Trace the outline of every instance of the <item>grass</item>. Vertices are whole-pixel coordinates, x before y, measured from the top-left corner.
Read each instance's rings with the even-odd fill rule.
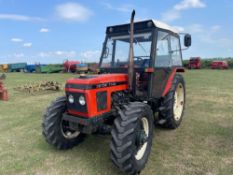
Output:
[[[185,75],[187,94],[187,102],[185,116],[181,126],[176,130],[171,131],[156,128],[155,131],[152,151],[147,164],[141,175],[153,174],[160,175],[168,174],[191,175],[228,175],[233,174],[233,71],[207,70],[196,70],[187,72]],[[47,80],[55,80],[64,84],[65,80],[74,75],[64,74],[46,74],[42,75],[38,74],[13,73],[8,75],[5,84],[9,90],[10,101],[6,102],[0,102],[0,174],[34,174],[39,175],[50,174],[106,175],[120,175],[119,170],[113,166],[109,158],[109,150],[110,136],[90,136],[80,145],[68,151],[58,151],[46,143],[41,133],[41,125],[42,115],[47,105],[54,99],[65,92],[46,93],[35,95],[31,95],[14,91],[13,88],[22,84],[36,81]]]

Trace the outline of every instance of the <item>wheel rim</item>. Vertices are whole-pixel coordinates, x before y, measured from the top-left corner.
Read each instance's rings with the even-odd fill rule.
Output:
[[[61,132],[64,138],[69,139],[73,139],[79,136],[80,132],[78,131],[76,131],[69,129],[69,122],[64,120],[61,120],[61,122],[60,126]]]
[[[141,135],[141,133],[145,134],[142,143],[141,140],[139,141],[141,142],[140,147],[138,144],[137,147],[138,147],[137,151],[135,155],[136,160],[139,160],[143,158],[141,157],[143,157],[146,150],[148,144],[147,142],[149,134],[149,125],[148,121],[146,117],[143,117],[141,120],[142,127],[139,132]],[[143,138],[139,138],[141,139]]]
[[[184,89],[182,84],[180,83],[179,83],[176,89],[174,96],[174,107],[173,105],[174,119],[177,121],[179,121],[181,118],[184,106]]]

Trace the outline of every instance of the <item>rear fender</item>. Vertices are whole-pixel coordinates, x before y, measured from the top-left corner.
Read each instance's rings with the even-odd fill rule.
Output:
[[[169,91],[171,89],[173,80],[175,75],[177,72],[181,72],[184,73],[185,71],[186,70],[182,67],[180,68],[173,68],[172,72],[169,77],[166,85],[162,94],[162,97],[165,97]]]

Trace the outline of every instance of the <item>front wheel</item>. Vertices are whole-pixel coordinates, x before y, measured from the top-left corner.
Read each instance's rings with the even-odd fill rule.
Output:
[[[153,135],[153,113],[150,107],[146,104],[139,102],[133,102],[127,105],[123,109],[119,111],[119,116],[115,119],[113,127],[111,133],[112,137],[111,146],[110,144],[111,152],[111,159],[116,166],[122,171],[126,173],[133,174],[138,173],[144,168],[149,156],[151,150]]]
[[[166,96],[164,98],[161,104],[160,110],[159,113],[159,124],[164,127],[172,129],[176,129],[181,123],[183,116],[185,105],[185,83],[183,78],[180,74],[176,74],[173,80],[171,89],[170,90]]]
[[[42,127],[43,131],[42,132],[46,140],[49,144],[54,146],[58,149],[68,149],[73,147],[83,141],[83,140],[85,136],[83,133],[69,129],[69,122],[62,119],[63,118],[63,114],[66,110],[66,97],[64,96],[56,99],[47,109],[45,113],[43,118]]]

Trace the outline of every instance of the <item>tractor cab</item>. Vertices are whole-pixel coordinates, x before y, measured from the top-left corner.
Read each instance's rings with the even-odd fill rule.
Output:
[[[134,23],[134,36],[133,40],[134,56],[133,55],[134,63],[134,81],[133,90],[136,97],[146,100],[153,97],[161,97],[167,81],[175,67],[177,71],[184,71],[182,61],[181,42],[179,32],[174,28],[164,23],[154,20],[147,20]],[[124,24],[122,25],[109,26],[106,30],[106,37],[104,43],[99,65],[100,69],[100,73],[127,73],[128,68],[128,64],[130,41],[130,24]],[[187,48],[191,45],[191,36],[187,34],[184,38],[184,43]]]

